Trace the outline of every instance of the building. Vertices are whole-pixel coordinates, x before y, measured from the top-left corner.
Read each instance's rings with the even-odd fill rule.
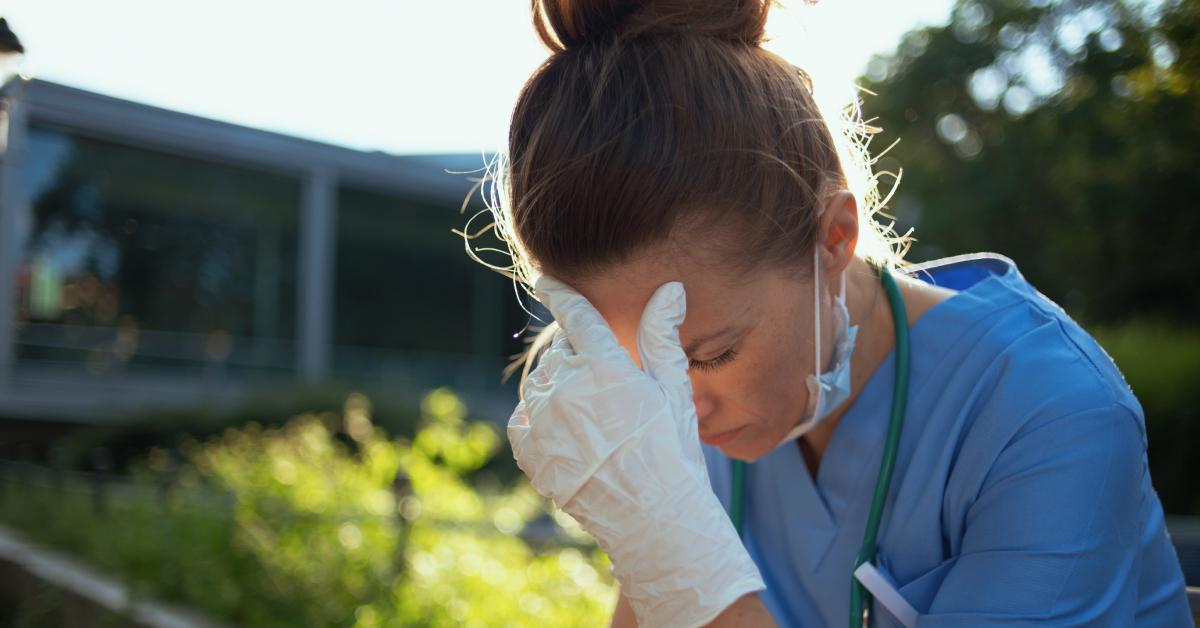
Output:
[[[527,318],[514,297],[512,282],[470,260],[453,228],[462,229],[470,215],[482,207],[478,192],[464,215],[460,210],[485,162],[486,155],[401,156],[358,151],[170,111],[39,80],[16,78],[2,88],[8,105],[0,177],[0,416],[103,420],[153,405],[232,403],[255,389],[339,380],[413,391],[446,384],[488,407],[511,409],[516,386],[500,384],[500,373]]]

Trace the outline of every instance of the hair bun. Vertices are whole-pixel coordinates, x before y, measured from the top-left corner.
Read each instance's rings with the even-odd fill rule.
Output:
[[[558,52],[593,42],[599,42],[651,33],[674,32],[708,36],[731,42],[758,45],[763,40],[768,11],[779,0],[532,0],[534,24],[540,39],[551,51]]]

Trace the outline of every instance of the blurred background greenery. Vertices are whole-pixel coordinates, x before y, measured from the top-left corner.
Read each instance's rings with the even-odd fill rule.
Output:
[[[558,511],[548,514],[542,500],[525,482],[505,482],[484,468],[500,449],[501,438],[493,424],[469,420],[461,399],[445,388],[425,396],[418,428],[411,439],[393,439],[371,421],[370,401],[360,394],[349,395],[341,412],[302,414],[275,428],[252,422],[201,442],[186,437],[174,451],[154,446],[122,476],[81,475],[62,468],[46,469],[6,462],[0,482],[0,520],[32,539],[70,552],[120,578],[140,597],[186,603],[219,621],[246,626],[524,626],[544,622],[554,626],[591,626],[604,622],[615,600],[606,558],[570,518]],[[0,625],[62,626],[56,607],[9,588],[0,597]],[[526,528],[541,517],[541,531]]]
[[[876,164],[879,170],[903,173],[890,209],[901,232],[914,226],[917,241],[908,259],[918,261],[974,251],[995,251],[1011,257],[1029,280],[1094,334],[1117,363],[1146,411],[1151,472],[1167,513],[1200,516],[1200,487],[1196,457],[1200,433],[1200,263],[1200,7],[1196,0],[1170,2],[981,0],[957,3],[949,25],[910,31],[893,54],[873,59],[863,80],[865,116],[884,131],[872,142],[877,150],[899,140]]]
[[[127,583],[140,597],[180,601],[226,623],[256,626],[595,625],[604,621],[614,600],[606,559],[569,519],[537,498],[514,465],[499,429],[514,390],[489,384],[486,410],[469,420],[463,398],[519,344],[506,335],[524,323],[504,284],[472,279],[465,259],[447,277],[423,272],[415,308],[409,283],[392,279],[397,270],[437,264],[408,251],[420,249],[440,260],[462,255],[461,242],[444,235],[464,220],[444,197],[412,203],[398,197],[345,189],[339,192],[337,291],[328,373],[314,381],[305,350],[259,334],[296,334],[306,315],[292,311],[305,250],[284,245],[280,287],[284,311],[259,314],[249,293],[231,301],[210,300],[200,313],[220,319],[236,308],[246,330],[202,337],[196,371],[207,377],[215,363],[248,347],[242,370],[221,371],[248,380],[266,364],[287,377],[235,402],[215,402],[222,379],[189,405],[145,405],[102,421],[36,420],[11,412],[0,425],[0,523],[39,543],[65,550]],[[901,233],[915,228],[914,262],[983,250],[1011,256],[1029,280],[1093,333],[1117,363],[1146,411],[1151,473],[1165,508],[1175,522],[1200,518],[1197,448],[1200,443],[1200,283],[1193,274],[1200,259],[1200,0],[959,0],[946,23],[910,31],[893,53],[873,58],[862,77],[864,114],[881,132],[873,142],[879,171],[904,172],[888,209]],[[101,322],[69,320],[58,330],[45,321],[19,328],[16,375],[56,358],[84,325],[110,325],[117,343],[139,338],[113,315]],[[90,168],[115,148],[96,145],[96,159],[74,160],[76,176],[37,201],[49,217],[104,189]],[[0,625],[56,625],[56,605],[35,597],[5,598],[0,586]],[[310,183],[290,179],[277,183],[281,219],[262,228],[296,240],[295,202]],[[155,220],[148,212],[80,222],[96,233],[119,232]],[[1191,584],[1200,579],[1200,538],[1175,535]],[[179,358],[140,352],[154,337],[146,330],[130,361],[158,374]],[[259,236],[207,227],[201,253]],[[245,172],[189,182],[229,210],[220,180],[240,181]],[[157,295],[151,313],[190,309],[189,295]],[[87,206],[98,213],[143,202],[138,198]],[[258,274],[226,276],[230,285],[261,284]],[[172,235],[185,242],[197,228],[188,218]],[[65,142],[62,130],[43,130],[47,145]],[[474,282],[474,296],[463,300],[459,284]],[[441,327],[424,325],[435,307]],[[182,188],[174,183],[156,191],[167,196]],[[295,363],[307,376],[296,382]]]

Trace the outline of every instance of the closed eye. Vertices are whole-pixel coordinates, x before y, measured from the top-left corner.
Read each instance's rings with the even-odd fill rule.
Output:
[[[731,348],[719,356],[708,360],[703,361],[689,360],[689,368],[695,368],[704,371],[712,371],[729,362],[735,358],[737,354],[735,349]]]

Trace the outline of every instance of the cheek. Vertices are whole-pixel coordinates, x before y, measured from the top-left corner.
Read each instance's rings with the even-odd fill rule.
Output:
[[[795,358],[789,343],[768,341],[756,346],[746,346],[739,350],[739,357],[724,369],[699,375],[692,382],[700,382],[700,388],[712,397],[713,412],[720,417],[719,424],[750,422],[755,432],[772,432],[775,426],[795,420],[803,410],[807,395],[803,382],[806,372]]]
[[[714,415],[719,424],[747,422],[750,426],[743,435],[721,448],[727,455],[748,460],[756,459],[772,450],[803,414],[808,394],[803,380],[811,370],[801,359],[803,351],[803,339],[777,335],[763,341],[762,346],[739,357],[739,362],[731,363],[728,372],[718,372],[706,375],[705,386],[712,387],[715,396]]]

